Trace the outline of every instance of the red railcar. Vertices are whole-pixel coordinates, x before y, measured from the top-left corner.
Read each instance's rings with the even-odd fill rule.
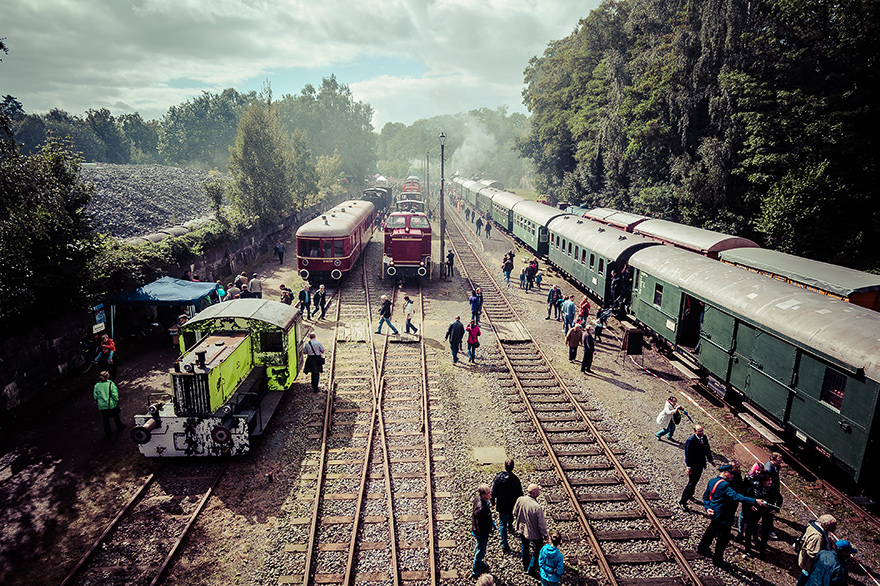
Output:
[[[419,178],[415,176],[409,176],[404,181],[402,192],[404,195],[403,199],[421,199],[421,187]]]
[[[376,214],[373,202],[357,200],[343,202],[316,218],[302,225],[296,232],[297,250],[297,267],[302,278],[311,282],[342,279],[352,268],[362,253],[373,234]]]
[[[432,231],[428,217],[422,212],[412,211],[397,211],[389,215],[385,222],[383,265],[383,278],[404,279],[411,277],[423,277],[429,275],[432,267],[431,254],[431,243]]]

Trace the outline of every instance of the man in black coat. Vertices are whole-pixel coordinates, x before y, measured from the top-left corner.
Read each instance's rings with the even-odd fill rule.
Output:
[[[496,507],[499,516],[501,548],[503,552],[507,553],[511,551],[508,541],[508,532],[513,530],[513,520],[512,511],[517,499],[523,495],[521,480],[513,473],[514,465],[514,459],[506,459],[505,464],[505,470],[498,473],[493,481],[491,503]]]
[[[684,511],[688,511],[687,503],[693,496],[707,463],[714,465],[714,460],[708,440],[701,425],[697,424],[694,427],[694,433],[686,440],[684,449],[685,455],[686,473],[688,480],[680,499],[679,506]]]
[[[766,501],[745,496],[738,493],[732,488],[730,483],[734,478],[733,467],[730,463],[718,467],[720,476],[709,481],[703,496],[704,507],[711,520],[698,545],[697,552],[702,555],[710,556],[710,546],[717,537],[713,559],[713,564],[717,566],[724,566],[723,554],[730,540],[730,531],[738,502],[766,506]]]
[[[476,544],[472,570],[472,578],[477,578],[481,574],[489,570],[489,566],[483,562],[487,547],[489,537],[494,529],[490,504],[492,493],[490,488],[487,484],[483,484],[478,487],[478,494],[473,503],[472,518],[472,533],[476,539]]]
[[[447,340],[449,340],[454,363],[458,363],[458,353],[461,349],[462,340],[465,332],[465,329],[460,320],[460,316],[456,316],[455,320],[449,325],[445,338]]]

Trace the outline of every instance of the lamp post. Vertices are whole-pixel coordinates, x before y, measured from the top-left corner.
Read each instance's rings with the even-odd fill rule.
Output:
[[[423,197],[426,207],[427,212],[427,206],[431,205],[430,204],[430,188],[429,157],[429,151],[426,151],[425,167],[426,171],[426,182],[425,180],[426,188],[426,192]]]
[[[445,148],[446,136],[445,132],[440,132],[439,138],[441,149],[440,153],[441,165],[440,198],[440,247],[441,275],[445,274],[446,269],[445,262],[445,207],[444,203],[445,197]]]

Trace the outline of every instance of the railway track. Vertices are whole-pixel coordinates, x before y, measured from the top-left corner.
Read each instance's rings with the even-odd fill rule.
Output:
[[[542,490],[549,504],[548,509],[555,522],[573,529],[565,534],[569,542],[584,541],[590,551],[579,560],[581,564],[597,566],[601,572],[601,580],[612,586],[669,586],[682,584],[720,586],[720,579],[699,573],[690,562],[701,557],[694,551],[683,551],[675,541],[689,536],[686,532],[667,530],[660,519],[673,516],[670,511],[656,506],[659,495],[648,488],[649,480],[630,475],[632,465],[619,458],[627,452],[615,446],[616,439],[603,434],[607,429],[579,395],[574,393],[520,321],[507,301],[503,289],[469,243],[455,217],[450,241],[465,277],[473,287],[480,285],[487,299],[495,298],[497,303],[486,308],[484,315],[498,338],[498,359],[507,372],[499,377],[517,423],[538,434],[529,453],[541,478]]]
[[[99,583],[107,585],[118,584],[154,586],[160,582],[216,486],[227,470],[229,461],[201,460],[197,462],[177,462],[164,464],[145,480],[63,582],[61,586],[70,586]]]
[[[279,577],[279,584],[344,584],[363,583],[436,585],[441,577],[449,575],[439,570],[437,547],[454,547],[454,543],[437,538],[437,523],[452,519],[451,513],[440,512],[452,493],[435,491],[433,480],[445,474],[434,470],[434,461],[443,461],[432,438],[425,344],[420,336],[376,334],[379,285],[364,272],[358,278],[353,274],[337,293],[336,322],[328,375],[328,388],[323,407],[323,421],[319,432],[307,437],[315,446],[300,478],[309,485],[303,492],[313,499],[310,516],[291,520],[304,528],[301,539],[284,547],[291,556],[290,572]],[[419,307],[417,328],[422,329],[423,301],[420,292],[410,294]]]

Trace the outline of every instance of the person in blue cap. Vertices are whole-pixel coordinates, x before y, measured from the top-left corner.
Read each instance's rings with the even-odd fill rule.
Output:
[[[732,488],[730,483],[734,478],[733,466],[728,463],[717,467],[720,475],[709,482],[703,496],[703,500],[706,511],[711,520],[699,543],[697,550],[701,555],[709,556],[711,543],[717,538],[713,560],[713,564],[717,566],[724,566],[723,554],[730,540],[730,532],[736,509],[736,503],[741,502],[753,505],[757,504],[763,506],[767,505],[766,501],[741,495]]]
[[[849,561],[851,553],[856,555],[857,551],[848,540],[838,540],[833,550],[823,550],[818,553],[807,581],[806,586],[845,586],[848,576],[846,565]]]

